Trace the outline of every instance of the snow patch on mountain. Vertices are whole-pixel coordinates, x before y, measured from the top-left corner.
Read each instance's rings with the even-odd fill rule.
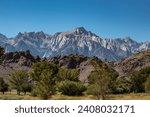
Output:
[[[45,34],[44,32],[25,32],[23,33],[19,32],[17,36],[13,38],[9,39],[5,36],[1,34],[0,35],[0,46],[4,47],[6,52],[21,51],[23,51],[30,50],[31,54],[35,55],[33,56],[47,57],[47,58],[61,55],[76,54],[80,54],[91,57],[92,56],[96,56],[101,59],[105,60],[106,59],[110,61],[116,61],[121,59],[132,55],[138,52],[150,49],[150,41],[139,43],[133,40],[129,37],[114,39],[107,39],[101,38],[95,34],[89,31],[88,31],[83,27],[78,27],[71,31],[65,32],[59,32],[52,35]]]

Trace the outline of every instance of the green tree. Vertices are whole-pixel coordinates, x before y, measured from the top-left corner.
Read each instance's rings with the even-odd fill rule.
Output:
[[[78,79],[79,73],[76,69],[72,69],[60,68],[58,73],[58,77],[60,81],[68,80],[73,81],[80,81]]]
[[[0,75],[0,92],[4,93],[3,94],[7,91],[8,91],[8,85]]]
[[[56,91],[55,82],[56,84],[55,80],[56,81],[54,77],[51,72],[48,72],[46,71],[42,73],[40,77],[41,80],[37,82],[37,87],[36,85],[38,95],[42,98],[40,99],[45,99],[45,100],[52,96],[55,92]]]
[[[0,57],[4,54],[5,50],[4,52],[4,48],[0,47]]]
[[[92,63],[95,69],[93,70],[95,71],[92,71],[88,78],[89,82],[89,85],[92,85],[88,87],[90,87],[90,88],[87,88],[91,91],[92,91],[91,94],[93,94],[98,98],[96,99],[100,99],[100,95],[101,96],[103,100],[106,99],[107,94],[111,92],[112,92],[115,87],[115,82],[118,75],[114,70],[109,67],[108,66],[107,64],[103,63],[100,61],[93,61]],[[92,86],[93,90],[91,90],[91,89]]]
[[[21,90],[24,94],[25,96],[26,92],[31,92],[32,90],[33,83],[32,85],[32,83],[28,83],[28,82],[22,85],[22,90]]]
[[[28,84],[29,79],[28,74],[25,70],[14,70],[14,71],[10,73],[9,78],[9,82],[11,87],[17,90],[17,94],[20,95],[21,91],[23,91],[23,87]]]
[[[35,81],[40,81],[41,79],[41,77],[42,73],[46,71],[46,72],[50,72],[52,76],[55,76],[58,72],[58,68],[55,64],[48,62],[39,62],[32,65],[32,70],[30,74],[30,77]]]
[[[58,72],[58,68],[55,64],[48,62],[38,62],[40,63],[35,63],[32,67],[31,78],[32,78],[34,82],[34,86],[35,90],[34,91],[34,95],[38,95],[43,99],[47,99],[53,95],[55,91],[55,87],[57,79],[56,77]],[[38,94],[35,94],[36,93]]]
[[[59,84],[58,88],[61,93],[65,95],[72,96],[78,96],[82,95],[85,90],[86,92],[86,88],[81,82],[77,82],[66,80],[64,81],[63,81]]]
[[[145,83],[145,92],[150,93],[150,75],[149,75]]]
[[[143,75],[136,71],[137,72],[132,73],[131,77],[132,89],[132,90],[134,93],[145,92],[144,81],[145,83],[146,79]]]
[[[116,85],[116,91],[113,93],[121,94],[126,93],[130,93],[131,91],[132,85],[130,81],[130,80],[123,78],[119,78],[118,80],[117,78]]]
[[[147,81],[146,80],[148,77],[150,73],[150,67],[146,67],[138,71],[134,71],[130,76],[132,85],[132,91],[136,93],[143,92],[145,92],[145,84],[143,84]]]
[[[87,88],[87,92],[85,92],[89,95],[93,95],[96,96],[96,97],[99,101],[101,93],[102,92],[98,91],[102,89],[98,89],[96,88],[100,88],[98,87],[94,84],[89,84]]]

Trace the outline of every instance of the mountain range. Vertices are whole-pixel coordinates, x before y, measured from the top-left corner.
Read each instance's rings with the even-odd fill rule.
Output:
[[[65,32],[58,32],[53,35],[50,35],[43,32],[25,32],[23,33],[19,32],[17,36],[13,38],[8,38],[4,35],[0,33],[0,46],[4,47],[6,53],[11,52],[20,51],[24,51],[28,50],[30,51],[32,55],[42,57],[51,58],[56,56],[73,54],[77,54],[86,56],[90,57],[95,56],[103,60],[113,61],[117,61],[142,51],[149,50],[150,48],[150,40],[148,41],[139,43],[133,40],[129,37],[113,39],[108,39],[102,38],[91,32],[86,30],[84,27],[78,27],[71,31]]]

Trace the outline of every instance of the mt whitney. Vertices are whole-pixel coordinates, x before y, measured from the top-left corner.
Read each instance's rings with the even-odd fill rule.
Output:
[[[110,61],[116,61],[121,59],[132,55],[138,52],[150,49],[150,41],[139,43],[133,40],[129,37],[113,39],[104,39],[89,31],[88,31],[82,27],[78,27],[71,31],[67,32],[59,32],[52,35],[45,34],[44,32],[27,32],[21,33],[19,32],[17,36],[13,38],[8,38],[2,34],[0,34],[0,46],[4,47],[5,48],[5,52],[9,52],[20,51],[30,50],[31,54],[35,56],[45,57],[47,58],[61,55],[76,54],[80,54],[91,57],[92,56],[96,56],[101,59],[106,59]]]

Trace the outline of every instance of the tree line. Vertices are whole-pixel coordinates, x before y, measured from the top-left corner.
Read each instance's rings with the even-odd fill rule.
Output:
[[[79,96],[84,94],[82,93],[93,95],[97,97],[97,99],[107,99],[107,95],[112,94],[125,93],[136,92],[134,93],[143,92],[149,92],[150,90],[150,67],[147,67],[139,71],[134,72],[130,75],[131,79],[125,79],[123,78],[117,79],[118,75],[117,72],[116,72],[105,64],[100,63],[95,61],[93,61],[93,65],[95,69],[96,70],[92,71],[88,78],[89,83],[86,85],[79,81],[78,77],[80,72],[75,69],[72,69],[60,68],[56,65],[52,63],[48,62],[40,62],[36,63],[32,66],[32,70],[28,72],[24,70],[19,69],[12,71],[9,75],[8,82],[4,81],[4,80],[1,76],[0,79],[0,90],[3,94],[10,89],[15,89],[17,92],[17,96],[18,94],[19,96],[22,91],[25,95],[27,91],[28,92],[31,92],[32,95],[41,97],[41,99],[47,99],[51,97],[53,95],[58,92],[60,92],[65,95],[72,96]]]
[[[20,95],[22,91],[25,95],[27,91],[28,92],[29,92],[34,96],[38,96],[42,98],[40,99],[48,99],[58,91],[65,95],[82,95],[85,90],[86,90],[86,86],[78,80],[79,73],[80,72],[75,69],[70,69],[60,68],[56,65],[52,63],[48,62],[38,62],[33,65],[31,71],[26,71],[22,69],[17,69],[13,71],[9,74],[8,82],[4,81],[4,80],[1,76],[0,79],[0,90],[3,94],[10,89],[14,89],[17,91],[17,95]]]

